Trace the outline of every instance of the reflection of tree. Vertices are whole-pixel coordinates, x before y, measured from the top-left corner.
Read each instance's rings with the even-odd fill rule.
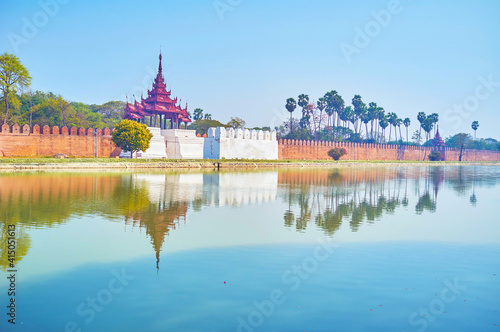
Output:
[[[446,169],[432,166],[416,168],[346,169],[339,169],[331,171],[315,170],[284,172],[281,176],[281,184],[288,184],[284,199],[289,203],[284,216],[285,226],[290,227],[295,223],[296,229],[302,231],[306,228],[308,220],[314,220],[317,227],[324,230],[327,234],[332,235],[339,229],[343,221],[348,221],[351,231],[355,232],[359,230],[365,221],[373,222],[382,218],[384,214],[393,214],[401,207],[406,207],[410,204],[409,187],[412,179],[416,197],[415,211],[418,215],[426,211],[433,212],[437,211],[437,198],[440,188],[445,184],[449,184],[456,193],[457,188],[467,188],[464,184],[473,183],[479,178],[470,174],[471,168],[458,168]],[[471,204],[475,204],[476,199],[473,185],[473,193],[470,199]],[[294,215],[301,215],[295,221]]]
[[[13,264],[17,267],[17,263],[27,254],[31,244],[31,240],[29,234],[25,230],[25,226],[18,224],[9,223],[15,225],[15,242],[15,260]],[[1,231],[0,240],[0,249],[1,247],[0,256],[0,266],[4,272],[9,268],[8,243],[8,223],[3,223],[0,226],[0,233]]]

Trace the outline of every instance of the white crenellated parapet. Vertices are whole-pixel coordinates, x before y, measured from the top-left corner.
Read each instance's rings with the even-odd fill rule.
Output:
[[[241,129],[234,130],[233,128],[227,129],[219,127],[215,128],[210,128],[204,144],[204,159],[265,159],[267,160],[278,159],[278,144],[275,131],[269,131]]]

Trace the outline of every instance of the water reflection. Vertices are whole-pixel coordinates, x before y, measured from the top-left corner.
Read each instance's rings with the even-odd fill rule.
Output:
[[[451,188],[457,196],[470,195],[470,204],[476,205],[480,197],[476,197],[476,188],[497,185],[499,178],[495,169],[488,167],[386,167],[381,168],[326,169],[313,169],[255,172],[202,172],[132,173],[128,172],[106,173],[0,173],[0,195],[1,241],[5,244],[7,224],[16,224],[18,245],[17,259],[21,260],[27,253],[31,242],[28,229],[57,227],[75,216],[86,216],[99,215],[116,222],[124,222],[127,231],[130,227],[144,229],[156,254],[158,268],[161,251],[167,237],[182,223],[186,223],[189,211],[197,213],[208,207],[237,207],[251,204],[284,203],[283,226],[303,232],[314,226],[332,236],[346,221],[352,232],[357,232],[363,224],[370,224],[402,208],[414,208],[416,214],[433,213],[438,210],[438,195],[441,187]],[[6,253],[2,247],[0,267],[5,270],[8,262]]]

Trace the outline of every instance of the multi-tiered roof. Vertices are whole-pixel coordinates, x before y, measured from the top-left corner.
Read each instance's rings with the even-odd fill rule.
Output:
[[[134,104],[127,101],[122,118],[127,119],[134,120],[139,122],[146,123],[146,117],[149,117],[150,126],[165,128],[165,130],[167,125],[166,120],[170,120],[170,128],[179,128],[181,123],[187,124],[191,122],[187,110],[187,103],[183,109],[177,99],[171,99],[171,91],[166,91],[166,84],[162,72],[162,56],[160,51],[158,73],[153,83],[152,89],[148,91],[148,95],[145,100],[141,95],[141,103],[134,99]]]

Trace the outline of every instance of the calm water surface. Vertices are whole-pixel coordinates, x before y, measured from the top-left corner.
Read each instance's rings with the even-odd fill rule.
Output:
[[[1,276],[0,283],[0,331],[389,331],[500,331],[500,167],[468,166],[464,167],[398,167],[230,172],[38,172],[0,173]],[[9,258],[6,250],[9,224],[16,227],[16,325],[8,323]]]

